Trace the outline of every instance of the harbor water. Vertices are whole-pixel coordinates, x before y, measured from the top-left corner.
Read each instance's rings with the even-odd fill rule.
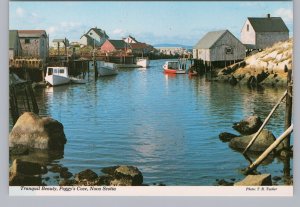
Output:
[[[261,90],[251,89],[245,86],[233,86],[219,82],[210,82],[204,77],[190,77],[186,75],[176,75],[170,76],[163,73],[162,68],[164,60],[150,61],[150,67],[146,69],[121,69],[118,75],[109,77],[102,77],[95,80],[91,73],[88,83],[80,85],[68,85],[38,89],[34,89],[40,109],[40,114],[50,116],[63,124],[67,140],[63,157],[50,162],[64,165],[74,174],[89,168],[101,175],[100,168],[117,165],[132,165],[138,167],[143,174],[145,184],[161,183],[168,185],[195,186],[207,186],[216,185],[216,179],[234,179],[238,180],[244,178],[241,169],[247,167],[249,163],[241,154],[229,148],[228,144],[220,141],[218,135],[222,132],[238,133],[232,129],[232,124],[252,114],[258,114],[263,120],[282,95],[285,89],[266,88]],[[277,137],[284,131],[284,116],[285,104],[281,104],[266,127]],[[276,158],[257,168],[260,173],[270,173],[274,176],[283,176],[283,162]],[[49,179],[49,184],[57,185],[56,181]],[[45,176],[54,176],[49,173]]]

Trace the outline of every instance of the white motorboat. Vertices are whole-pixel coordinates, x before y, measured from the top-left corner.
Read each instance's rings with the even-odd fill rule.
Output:
[[[70,82],[70,77],[68,75],[68,68],[66,67],[47,67],[46,75],[44,80],[52,86],[54,86],[66,84]]]
[[[116,75],[118,74],[118,69],[116,65],[117,64],[111,63],[110,63],[102,61],[97,61],[97,68],[99,76],[103,76]]]
[[[140,57],[141,58],[136,58],[136,64],[144,68],[147,68],[149,66],[150,62],[148,58]]]

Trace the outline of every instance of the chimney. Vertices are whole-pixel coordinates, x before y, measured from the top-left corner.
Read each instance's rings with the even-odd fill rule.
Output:
[[[271,17],[270,14],[267,14],[267,18],[270,18]]]

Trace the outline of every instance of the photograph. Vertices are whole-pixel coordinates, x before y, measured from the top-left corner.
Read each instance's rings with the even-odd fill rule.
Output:
[[[9,65],[9,138],[9,195],[71,195],[75,194],[90,195],[133,195],[137,189],[144,195],[182,195],[182,189],[186,189],[186,195],[229,195],[231,190],[233,195],[266,195],[293,196],[293,1],[47,1],[22,1],[10,0],[9,5]]]

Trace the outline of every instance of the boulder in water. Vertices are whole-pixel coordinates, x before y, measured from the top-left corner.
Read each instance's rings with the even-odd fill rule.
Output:
[[[49,117],[41,117],[31,112],[26,112],[21,116],[20,116],[13,128],[9,136],[9,146],[12,148],[20,145],[29,148],[36,149],[62,151],[64,150],[64,145],[67,141],[64,133],[63,126],[61,123]]]

